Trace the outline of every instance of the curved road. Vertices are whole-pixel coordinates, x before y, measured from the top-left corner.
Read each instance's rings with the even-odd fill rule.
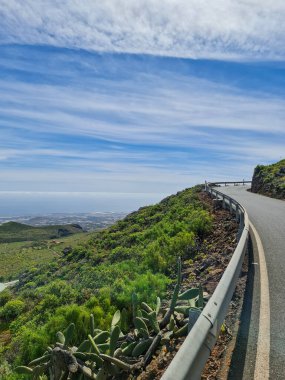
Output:
[[[270,340],[269,363],[269,380],[285,380],[285,201],[273,199],[268,197],[251,193],[247,191],[248,187],[240,186],[220,187],[218,190],[230,196],[236,200],[246,208],[251,222],[257,231],[261,240],[264,251],[268,275],[269,285],[270,315]],[[259,318],[260,294],[260,282],[264,281],[259,269],[259,258],[255,250],[254,257],[251,264],[254,277],[251,296],[254,298],[249,302],[250,314],[248,317],[249,331],[247,331],[249,336],[240,341],[247,344],[245,355],[243,371],[239,370],[233,370],[231,379],[241,379],[248,380],[256,378],[254,376]],[[241,360],[237,354],[235,361]],[[267,318],[267,315],[262,315],[262,318]],[[266,380],[266,376],[262,378]]]

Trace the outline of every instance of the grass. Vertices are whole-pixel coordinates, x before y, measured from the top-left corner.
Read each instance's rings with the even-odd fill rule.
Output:
[[[83,232],[82,228],[78,225],[72,225],[74,224],[66,225],[57,225],[49,226],[35,227],[15,222],[8,222],[0,225],[0,243],[7,243],[25,241],[39,241],[47,239],[56,239],[65,236],[71,235],[75,233]]]
[[[73,247],[88,240],[91,235],[88,233],[80,233],[57,239],[54,241],[50,240],[17,242],[4,243],[0,243],[0,281],[6,281],[16,279],[19,277],[20,273],[27,269],[37,266],[37,265],[47,263],[56,257],[60,255],[64,247],[69,246]]]

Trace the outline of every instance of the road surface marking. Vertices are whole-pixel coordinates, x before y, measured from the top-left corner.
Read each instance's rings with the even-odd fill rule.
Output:
[[[260,304],[259,327],[257,346],[256,359],[255,365],[254,380],[269,380],[269,366],[270,344],[270,309],[269,286],[268,275],[264,251],[262,243],[258,233],[252,223],[250,221],[250,231],[253,233],[257,246],[259,258],[260,278]]]

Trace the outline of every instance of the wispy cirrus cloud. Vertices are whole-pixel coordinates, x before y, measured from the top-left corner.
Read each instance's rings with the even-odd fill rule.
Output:
[[[254,165],[279,159],[284,153],[285,129],[285,99],[282,63],[274,64],[268,68],[267,64],[243,64],[202,62],[180,59],[161,58],[146,56],[96,54],[64,49],[7,45],[3,47],[0,62],[2,77],[0,81],[0,173],[1,177],[0,190],[35,191],[121,192],[130,193],[170,193],[206,180],[250,178]]]
[[[184,137],[199,137],[206,141],[208,137],[212,138],[211,129],[216,130],[263,132],[267,132],[269,124],[271,133],[284,133],[285,105],[285,100],[281,97],[253,91],[248,93],[229,86],[224,86],[206,80],[202,80],[192,77],[184,77],[174,73],[172,78],[145,76],[143,85],[137,87],[137,83],[130,81],[122,82],[118,88],[113,82],[96,80],[90,88],[81,89],[74,86],[47,85],[28,83],[0,81],[0,89],[2,93],[0,108],[3,123],[12,127],[33,131],[38,133],[47,131],[58,134],[91,136],[112,142],[149,144],[154,145],[189,146],[192,142]],[[18,123],[19,118],[25,122]],[[156,83],[156,88],[151,87]]]
[[[63,47],[84,49],[93,51],[146,54],[193,58],[238,59],[244,60],[261,59],[284,59],[285,26],[284,22],[285,12],[284,1],[252,0],[239,1],[229,0],[206,1],[184,0],[139,0],[135,1],[125,0],[89,0],[85,1],[75,0],[58,1],[34,0],[3,0],[0,4],[1,25],[0,30],[0,43],[41,44]]]
[[[124,77],[124,71],[120,70],[122,78],[84,76],[84,72],[78,79],[76,70],[73,77],[69,71],[67,83],[51,83],[23,80],[30,77],[30,70],[19,80],[8,78],[0,81],[1,102],[0,107],[2,134],[2,176],[5,180],[5,189],[19,188],[19,182],[23,189],[65,189],[71,187],[83,191],[111,189],[115,186],[124,191],[138,191],[143,187],[147,192],[162,191],[165,187],[172,191],[211,178],[246,176],[250,177],[252,168],[257,162],[278,159],[284,151],[285,131],[284,127],[285,111],[285,97],[252,88],[245,90],[234,85],[218,83],[208,78],[201,78],[177,72],[171,69],[142,74],[132,67],[132,61],[122,65],[131,78]],[[13,166],[12,176],[5,168],[6,163]]]

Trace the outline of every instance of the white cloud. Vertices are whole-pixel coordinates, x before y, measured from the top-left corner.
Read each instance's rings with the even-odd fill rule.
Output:
[[[238,59],[277,59],[284,58],[285,26],[285,4],[283,0],[247,0],[241,1],[231,0],[201,1],[189,0],[77,0],[54,1],[42,0],[2,0],[0,4],[0,14],[1,20],[0,35],[2,43],[46,44],[64,47],[110,52],[138,53],[197,58]]]
[[[219,131],[227,141],[226,133],[236,132],[237,138],[232,142],[236,144],[238,133],[249,132],[278,134],[284,138],[285,100],[271,94],[241,91],[234,88],[195,78],[176,75],[172,78],[146,77],[143,86],[138,87],[136,83],[131,81],[120,84],[120,90],[115,85],[108,87],[108,81],[104,83],[105,91],[101,91],[91,85],[89,89],[81,89],[57,85],[53,86],[0,81],[1,100],[0,111],[2,118],[8,120],[1,122],[3,126],[26,130],[36,133],[48,133],[95,137],[116,143],[147,144],[161,146],[193,147],[206,146],[211,147],[212,143],[221,142],[220,137],[212,139]],[[244,138],[240,138],[238,144],[244,144]],[[100,79],[95,83],[100,88]]]
[[[49,192],[93,192],[112,193],[116,192],[121,193],[146,193],[169,194],[174,193],[184,188],[192,186],[198,183],[203,183],[205,179],[210,180],[246,178],[250,178],[252,171],[252,167],[251,163],[244,164],[240,161],[236,162],[232,162],[230,166],[225,163],[220,164],[217,168],[214,164],[204,162],[198,163],[194,163],[188,162],[188,167],[166,167],[162,168],[148,167],[125,163],[119,166],[108,164],[110,171],[98,172],[90,170],[85,172],[80,168],[75,167],[62,169],[48,169],[26,168],[9,170],[1,169],[1,177],[0,192],[9,192],[17,189],[18,191]]]
[[[136,70],[131,68],[132,61],[125,69],[130,75],[128,78],[121,70],[122,77],[84,75],[77,77],[76,71],[63,82],[51,81],[47,84],[28,81],[33,72],[32,67],[19,78],[7,76],[0,81],[0,125],[1,129],[0,150],[0,190],[71,191],[107,191],[170,193],[206,180],[249,178],[256,163],[266,163],[280,158],[284,151],[285,133],[285,101],[281,93],[273,95],[274,87],[267,87],[270,93],[258,91],[249,86],[239,88],[184,74],[177,70]],[[58,71],[64,75],[64,63]]]

